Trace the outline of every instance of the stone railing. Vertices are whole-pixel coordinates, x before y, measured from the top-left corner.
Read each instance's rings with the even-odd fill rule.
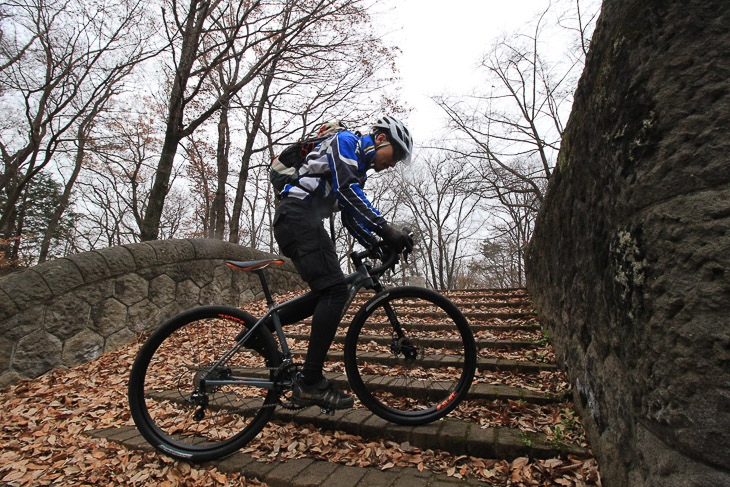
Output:
[[[92,360],[101,354],[131,342],[138,334],[155,328],[163,320],[191,307],[208,304],[222,304],[236,306],[263,297],[257,275],[234,270],[225,265],[225,260],[258,260],[272,256],[263,252],[216,240],[169,240],[127,245],[83,253],[52,261],[0,278],[0,388],[23,378],[33,378],[58,367],[70,367]],[[301,289],[304,285],[292,264],[270,268],[267,279],[273,292]]]

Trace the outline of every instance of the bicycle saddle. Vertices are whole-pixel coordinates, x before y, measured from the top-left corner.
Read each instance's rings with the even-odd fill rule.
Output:
[[[226,261],[226,264],[231,267],[240,270],[249,272],[265,268],[272,264],[281,265],[285,263],[283,260],[277,259],[264,259],[266,260],[248,261]]]

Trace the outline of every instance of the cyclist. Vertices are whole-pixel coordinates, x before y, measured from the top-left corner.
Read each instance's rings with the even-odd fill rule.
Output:
[[[363,191],[367,170],[372,169],[379,172],[393,166],[400,161],[410,162],[413,144],[409,130],[394,116],[382,116],[372,127],[371,133],[362,137],[347,131],[341,131],[324,141],[311,152],[299,171],[300,176],[297,184],[289,184],[282,190],[274,219],[274,234],[282,253],[292,260],[298,272],[318,296],[313,316],[307,353],[301,372],[293,386],[292,402],[301,406],[317,405],[329,409],[340,409],[352,407],[354,398],[336,389],[322,374],[323,365],[341,319],[347,295],[347,288],[333,242],[324,227],[322,220],[330,215],[339,207],[344,225],[360,244],[369,248],[377,241],[376,234],[395,252],[411,251],[413,242],[409,235],[389,225],[368,200]]]

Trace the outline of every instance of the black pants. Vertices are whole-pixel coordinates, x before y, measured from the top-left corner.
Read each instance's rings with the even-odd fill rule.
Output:
[[[307,354],[302,372],[305,382],[312,384],[321,379],[323,365],[340,321],[347,296],[347,288],[342,271],[339,265],[334,243],[325,230],[322,219],[318,217],[317,212],[309,203],[290,198],[284,198],[278,205],[274,221],[274,235],[282,253],[292,260],[298,272],[318,296],[314,311]]]

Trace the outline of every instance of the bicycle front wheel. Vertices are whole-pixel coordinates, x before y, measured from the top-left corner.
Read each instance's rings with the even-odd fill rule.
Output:
[[[442,418],[456,407],[468,393],[476,369],[476,349],[473,335],[464,316],[453,303],[443,296],[431,290],[415,287],[400,287],[382,291],[365,304],[354,318],[347,335],[344,355],[347,374],[351,387],[363,404],[378,416],[400,425],[420,425]]]
[[[278,402],[278,393],[247,380],[242,384],[241,377],[256,378],[262,381],[273,380],[273,370],[281,361],[274,339],[264,326],[260,326],[246,344],[221,363],[215,366],[236,344],[236,338],[242,330],[249,329],[257,322],[250,314],[235,308],[219,306],[206,306],[187,311],[168,320],[145,343],[138,354],[131,371],[128,391],[131,414],[140,432],[150,444],[173,457],[198,462],[220,458],[237,450],[259,433],[271,417]],[[208,381],[226,382],[226,384],[213,384]]]

